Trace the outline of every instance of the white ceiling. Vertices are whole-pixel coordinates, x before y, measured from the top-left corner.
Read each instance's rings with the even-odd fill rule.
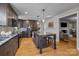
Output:
[[[45,9],[45,15],[46,19],[48,17],[53,17],[59,14],[71,9],[79,6],[79,3],[11,3],[11,4],[15,10],[18,14],[20,16],[22,16],[22,18],[27,19],[31,19],[36,20],[38,15],[39,17],[40,15],[39,19],[42,19],[43,15],[42,14],[42,9]],[[28,14],[25,14],[25,12],[28,12]]]
[[[77,14],[74,14],[63,18],[61,18],[61,21],[65,20],[66,21],[76,22],[77,20]]]

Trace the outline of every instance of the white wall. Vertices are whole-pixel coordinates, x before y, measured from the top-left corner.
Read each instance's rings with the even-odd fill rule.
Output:
[[[57,39],[56,37],[56,41],[59,41],[59,22],[57,18],[52,18],[54,19],[49,19],[45,21],[44,28],[45,28],[45,32],[56,33]],[[54,22],[53,27],[49,28],[48,25],[49,22],[53,22],[53,24]]]
[[[77,13],[77,50],[79,50],[79,10]]]
[[[79,48],[79,38],[78,40],[79,36],[79,26],[78,28],[79,24],[79,7],[77,8],[75,8],[67,11],[56,16],[50,19],[46,20],[45,25],[44,23],[45,31],[48,32],[56,33],[56,37],[57,35],[56,40],[59,41],[59,18],[65,17],[69,15],[71,15],[75,13],[77,13],[78,18],[77,19],[77,46],[76,44],[78,50]],[[54,27],[52,28],[48,28],[48,23],[53,21],[54,23]]]
[[[39,20],[39,24],[38,27],[40,27],[39,33],[40,32],[44,33],[43,32],[43,29],[44,25],[41,20],[40,22]]]

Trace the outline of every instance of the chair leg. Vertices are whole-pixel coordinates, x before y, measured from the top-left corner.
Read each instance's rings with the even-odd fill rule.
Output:
[[[48,46],[49,44],[49,38],[48,40]]]
[[[47,38],[47,44],[49,47],[49,38]]]
[[[54,49],[56,49],[56,39],[54,39]]]

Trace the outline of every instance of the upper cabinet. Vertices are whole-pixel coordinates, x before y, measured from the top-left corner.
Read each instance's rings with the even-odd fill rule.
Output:
[[[0,25],[11,26],[12,27],[13,26],[17,26],[17,17],[18,17],[16,13],[13,8],[12,8],[10,4],[5,3],[1,3],[3,4],[0,4]]]
[[[4,4],[0,4],[0,25],[6,25],[6,5]]]

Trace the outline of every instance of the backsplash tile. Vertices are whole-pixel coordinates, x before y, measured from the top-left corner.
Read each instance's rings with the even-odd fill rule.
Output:
[[[4,26],[0,26],[0,32],[3,31],[8,32],[9,31],[13,31],[13,27]]]

